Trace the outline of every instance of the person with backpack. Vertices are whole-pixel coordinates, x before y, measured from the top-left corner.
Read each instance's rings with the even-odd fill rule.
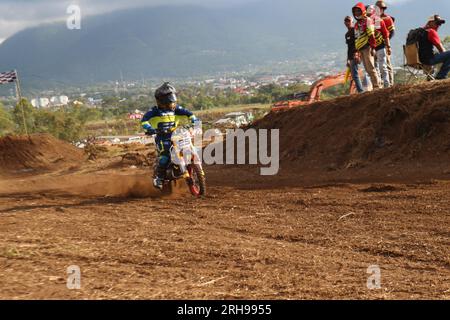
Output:
[[[446,51],[437,32],[441,26],[447,22],[437,14],[429,18],[425,27],[417,30],[411,32],[418,31],[419,57],[422,64],[432,66],[443,63],[439,72],[437,73],[436,78],[438,80],[446,79],[450,70],[450,51]],[[434,46],[439,51],[435,54]]]
[[[395,18],[392,17],[385,13],[388,8],[387,5],[384,1],[377,1],[376,3],[376,7],[377,7],[379,11],[379,15],[384,22],[389,32],[389,38],[391,41],[395,34]],[[391,86],[395,85],[394,84],[394,70],[391,57],[392,57],[392,53],[387,55],[387,63],[389,74],[389,81]]]
[[[372,19],[375,28],[376,48],[376,63],[377,69],[382,80],[385,88],[391,87],[390,81],[388,65],[388,61],[387,57],[391,55],[391,49],[389,36],[389,32],[383,20],[380,16],[380,12],[378,8],[373,5],[369,5],[367,8],[367,14],[368,18]]]
[[[374,89],[380,89],[380,79],[375,68],[375,50],[376,46],[375,29],[372,19],[368,18],[367,15],[366,7],[361,1],[352,8],[353,15],[356,20],[355,27],[355,45],[356,49],[355,58],[356,62],[362,61],[365,69],[370,78]]]

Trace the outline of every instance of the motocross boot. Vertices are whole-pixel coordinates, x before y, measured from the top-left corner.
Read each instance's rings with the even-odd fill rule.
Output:
[[[163,185],[165,177],[165,173],[166,169],[163,167],[158,166],[156,169],[156,174],[154,179],[153,182],[154,187],[161,190],[163,189]]]

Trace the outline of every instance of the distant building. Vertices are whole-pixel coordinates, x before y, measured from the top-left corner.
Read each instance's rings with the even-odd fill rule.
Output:
[[[54,96],[49,99],[44,97],[39,97],[31,100],[31,103],[33,107],[38,108],[47,108],[64,106],[68,105],[70,99],[66,96]]]
[[[36,108],[48,108],[50,105],[50,100],[47,98],[34,98],[36,99],[32,99],[31,102],[32,106]]]
[[[134,112],[129,114],[128,117],[131,120],[141,120],[144,115],[144,112],[143,112],[139,110],[135,110]]]
[[[103,103],[103,99],[95,99],[91,97],[88,98],[88,103],[93,106],[101,105]]]
[[[66,96],[55,96],[50,98],[50,102],[51,106],[57,107],[58,106],[64,106],[68,105],[69,101],[69,98]]]
[[[248,89],[249,88],[235,88],[237,89],[232,90],[236,93],[240,95],[244,95],[248,96],[252,94],[251,93]]]

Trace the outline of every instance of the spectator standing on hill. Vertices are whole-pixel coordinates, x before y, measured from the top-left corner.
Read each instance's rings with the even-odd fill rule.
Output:
[[[376,65],[377,65],[379,74],[383,82],[385,88],[391,87],[390,86],[389,71],[387,58],[391,53],[391,49],[389,36],[389,32],[383,20],[379,15],[379,9],[378,12],[374,5],[367,6],[367,15],[370,20],[371,18],[375,28],[376,49],[375,47],[376,55]]]
[[[344,21],[344,23],[348,30],[346,34],[345,33],[346,43],[348,48],[347,53],[347,65],[350,69],[352,78],[355,83],[358,93],[365,92],[359,74],[359,62],[355,58],[356,51],[355,42],[355,31],[353,23],[353,17],[347,16]]]
[[[374,60],[376,46],[375,31],[375,27],[371,19],[368,19],[365,5],[361,2],[360,2],[352,8],[353,15],[356,20],[355,27],[355,45],[356,49],[355,58],[356,62],[362,61],[365,69],[371,80],[374,89],[380,89],[380,80],[375,68],[375,58]]]
[[[389,32],[389,38],[391,41],[395,34],[395,19],[392,17],[386,14],[386,10],[388,9],[387,4],[383,1],[377,1],[376,3],[376,7],[379,8],[379,15],[383,20]],[[392,54],[388,54],[387,57],[387,64],[389,72],[389,81],[391,86],[395,85],[394,84],[394,71],[392,61]]]

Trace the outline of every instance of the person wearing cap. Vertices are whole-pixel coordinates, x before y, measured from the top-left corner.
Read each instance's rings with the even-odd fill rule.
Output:
[[[344,18],[344,23],[348,30],[345,35],[346,43],[348,48],[347,53],[347,65],[350,69],[352,78],[355,83],[358,93],[364,92],[364,89],[361,80],[359,76],[359,63],[355,59],[356,48],[355,45],[355,32],[353,22],[353,18],[349,16]]]
[[[375,27],[376,49],[376,63],[377,69],[382,80],[385,88],[391,87],[390,81],[388,65],[387,58],[391,53],[391,49],[389,36],[389,32],[384,22],[380,16],[380,12],[378,8],[373,5],[369,5],[367,8],[367,15],[373,22]]]
[[[395,33],[395,19],[387,14],[386,15],[386,11],[388,8],[386,2],[382,1],[376,1],[376,6],[379,10],[380,16],[383,20],[389,32],[389,38],[391,39],[394,37]],[[388,54],[387,57],[387,64],[389,72],[389,81],[391,86],[394,85],[394,69],[393,67],[391,58],[392,54]]]
[[[374,89],[380,89],[380,79],[376,71],[374,58],[376,45],[375,28],[373,21],[367,15],[366,7],[361,1],[352,8],[353,15],[356,20],[355,27],[355,45],[356,49],[355,58],[356,62],[362,61],[365,69],[369,76]]]
[[[447,22],[438,15],[434,15],[429,18],[425,27],[426,32],[419,42],[419,56],[420,60],[424,65],[428,65],[433,66],[439,64],[443,64],[440,70],[437,74],[435,78],[439,80],[446,79],[448,74],[450,70],[450,51],[446,51],[438,34],[439,27]],[[435,53],[434,48],[438,50],[437,54]]]

